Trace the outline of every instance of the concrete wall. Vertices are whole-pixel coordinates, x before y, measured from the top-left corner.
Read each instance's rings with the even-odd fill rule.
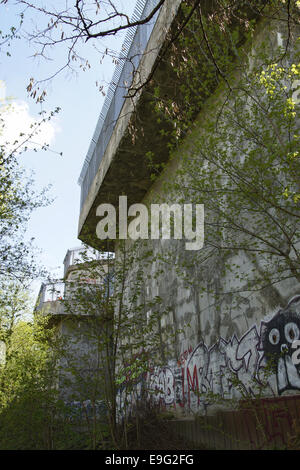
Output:
[[[100,289],[108,272],[108,262],[101,259],[96,261],[98,269],[96,275],[96,268],[90,266],[88,262],[69,266],[66,274],[64,291],[61,300],[46,301],[41,304],[37,311],[39,315],[49,315],[49,326],[55,328],[58,341],[56,346],[59,354],[58,373],[59,377],[56,385],[64,401],[75,403],[78,408],[82,407],[82,403],[88,403],[92,400],[101,401],[102,393],[105,380],[106,367],[104,363],[105,352],[105,333],[107,324],[101,323],[101,312],[95,312],[94,289]],[[91,298],[90,302],[86,301],[85,305],[78,303],[78,297],[83,298],[85,291],[87,296]],[[0,363],[1,359],[1,341],[0,343]]]
[[[60,360],[59,386],[64,400],[71,401],[84,401],[90,399],[100,399],[101,395],[101,382],[100,378],[103,365],[101,359],[101,349],[98,345],[97,340],[97,332],[93,321],[86,318],[67,318],[62,318],[58,326],[58,333],[62,339],[62,345],[64,352]]]
[[[297,393],[300,389],[300,369],[292,363],[291,356],[292,352],[289,332],[291,328],[300,335],[300,287],[298,282],[292,279],[277,284],[258,292],[236,294],[234,301],[231,295],[219,296],[219,292],[238,290],[240,282],[233,279],[229,273],[224,276],[222,272],[222,266],[225,260],[214,258],[203,266],[192,262],[193,253],[185,251],[183,242],[163,240],[152,242],[151,246],[155,254],[164,254],[170,249],[176,254],[173,262],[165,263],[157,259],[145,271],[145,298],[151,301],[156,295],[162,298],[162,311],[171,310],[163,317],[161,326],[173,325],[175,336],[172,341],[163,335],[164,346],[165,366],[155,368],[147,377],[148,399],[156,405],[162,405],[171,409],[177,414],[192,415],[196,413],[209,414],[225,406],[224,402],[216,403],[213,394],[225,399],[239,399],[245,396],[255,396],[257,386],[263,383],[264,368],[267,353],[273,354],[275,362],[274,372],[267,378],[266,395],[273,396]],[[174,159],[169,165],[158,182],[153,185],[143,202],[147,204],[158,201],[167,202],[162,189],[164,182],[169,179],[179,165],[180,147]],[[238,254],[236,259],[232,258],[228,261],[240,264],[240,275],[254,267],[246,255]],[[269,29],[258,34],[257,43],[270,33]],[[280,356],[281,345],[287,345],[288,352],[284,357]],[[280,334],[280,339],[273,338],[274,329]],[[239,382],[239,387],[232,385],[235,380]],[[273,42],[278,32],[274,30]],[[183,146],[188,145],[189,136]],[[157,277],[155,276],[161,269],[162,273]],[[201,123],[197,130],[201,133]]]
[[[295,438],[296,430],[295,423],[300,419],[300,395],[292,397],[288,397],[264,399],[249,408],[245,407],[237,411],[231,412],[225,411],[221,411],[212,416],[205,416],[194,419],[181,419],[170,421],[169,425],[171,429],[190,442],[194,443],[202,448],[211,449],[239,450],[286,449],[297,449],[297,442]]]

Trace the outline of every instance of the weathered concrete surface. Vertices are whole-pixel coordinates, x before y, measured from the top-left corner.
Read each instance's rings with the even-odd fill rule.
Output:
[[[162,318],[161,326],[173,325],[175,334],[172,341],[163,333],[162,342],[163,355],[166,359],[164,367],[156,367],[147,377],[147,386],[154,393],[148,395],[155,404],[172,408],[178,414],[212,413],[219,407],[224,407],[224,400],[239,399],[245,396],[253,396],[255,386],[263,383],[263,366],[273,341],[271,331],[275,328],[280,334],[279,346],[289,343],[288,336],[291,323],[300,329],[300,285],[294,280],[282,282],[256,293],[242,292],[236,295],[234,301],[230,294],[219,296],[220,292],[238,291],[242,284],[229,274],[222,275],[225,260],[214,257],[204,266],[191,261],[194,255],[185,251],[184,242],[164,240],[151,243],[151,247],[154,251],[154,261],[145,274],[145,299],[150,300],[157,296],[162,299],[161,312],[169,311]],[[146,92],[138,103],[139,114],[144,115],[143,128],[139,131],[135,145],[131,145],[130,137],[119,122],[116,126],[116,137],[118,129],[122,129],[120,140],[113,139],[101,165],[80,219],[80,237],[84,238],[96,229],[96,206],[103,202],[115,204],[122,193],[128,195],[128,204],[139,202],[150,204],[154,202],[169,202],[163,190],[164,184],[177,169],[180,161],[180,149],[164,171],[159,181],[152,185],[143,155],[143,147],[148,148],[151,141],[155,150],[160,147],[160,163],[167,161],[167,141],[157,135],[158,126],[152,114],[148,113]],[[291,349],[284,359],[275,354],[275,369],[268,379],[267,394],[280,395],[294,393],[300,390],[300,374],[298,368],[291,363]],[[238,254],[236,259],[232,258],[225,261],[241,265],[240,274],[251,271],[252,265],[246,255]],[[155,255],[164,254],[169,250],[174,250],[175,256],[172,263],[163,263]],[[205,119],[207,108],[201,114],[195,132],[201,132],[201,119]],[[189,135],[183,145],[187,146],[194,136]],[[233,380],[239,382],[241,390],[233,386]],[[214,399],[217,395],[221,402],[217,404]],[[139,392],[143,394],[143,388],[139,383]],[[163,81],[165,70],[160,72]],[[211,100],[220,99],[214,95]],[[161,271],[160,276],[154,276]]]
[[[43,303],[42,308],[42,314],[45,315],[65,315],[66,313],[64,306],[62,302],[58,300],[54,300],[56,301],[48,301]]]
[[[103,364],[100,358],[101,353],[99,348],[97,335],[94,322],[90,319],[81,317],[77,318],[61,317],[61,321],[57,326],[57,330],[60,337],[63,341],[64,353],[60,359],[59,364],[60,371],[58,387],[64,400],[71,401],[77,400],[81,402],[87,400],[97,397],[97,400],[101,399],[103,379],[101,383],[102,371]]]
[[[95,279],[95,266],[91,268],[89,262],[80,262],[80,258],[75,259],[74,264],[69,264],[65,270],[64,291],[58,293],[62,295],[61,300],[46,301],[44,296],[34,312],[38,315],[47,315],[48,327],[55,327],[56,336],[60,341],[60,351],[58,367],[58,381],[56,385],[63,400],[81,407],[83,402],[93,399],[100,400],[103,392],[105,372],[104,360],[105,340],[104,326],[101,320],[101,312],[91,313],[86,306],[78,305],[78,288],[80,288],[80,296],[82,296],[85,288],[90,295],[95,287],[99,288],[108,272],[108,261],[104,259],[94,259],[90,253],[90,259],[97,263],[99,278]],[[0,363],[1,361],[1,341],[0,343]]]
[[[153,405],[166,407],[172,410],[178,415],[211,414],[227,405],[226,400],[231,401],[231,406],[235,406],[240,398],[253,397],[259,394],[259,389],[265,382],[264,393],[268,396],[278,396],[297,393],[300,389],[300,368],[292,363],[292,340],[300,337],[300,288],[296,281],[285,282],[254,293],[242,292],[233,299],[232,295],[218,295],[222,291],[227,291],[226,286],[234,287],[230,273],[223,278],[220,273],[220,262],[212,263],[210,271],[199,269],[197,265],[186,268],[173,258],[173,265],[161,262],[161,256],[156,258],[157,253],[163,256],[164,251],[162,245],[168,243],[168,250],[173,242],[157,242],[157,250],[150,268],[145,269],[145,294],[142,301],[147,305],[156,295],[162,299],[160,310],[162,314],[161,326],[162,332],[161,350],[157,357],[165,357],[165,367],[156,367],[148,374],[145,382],[146,394]],[[274,372],[270,371],[265,375],[264,369],[269,353],[274,361]],[[143,398],[143,388],[140,384],[134,399]],[[164,332],[164,327],[173,325],[174,336]],[[280,358],[281,348],[285,344],[288,350],[284,359]],[[279,338],[277,344],[272,345],[274,330]],[[245,269],[250,269],[251,263],[245,259],[243,265]],[[184,253],[184,247],[175,251]],[[240,284],[236,282],[235,287],[240,288]],[[148,312],[145,311],[145,324]],[[181,275],[177,272],[181,267]]]
[[[282,396],[298,393],[300,389],[300,368],[292,362],[292,340],[300,337],[300,287],[298,282],[292,278],[256,292],[243,292],[243,273],[250,272],[253,267],[252,261],[244,254],[240,253],[225,261],[230,264],[239,264],[239,280],[229,273],[223,274],[224,259],[212,257],[209,263],[197,265],[193,260],[194,253],[185,252],[184,241],[160,240],[148,242],[154,253],[152,266],[145,272],[145,297],[146,301],[158,296],[162,299],[161,312],[168,311],[162,319],[161,326],[173,325],[175,334],[171,339],[163,335],[162,346],[163,354],[166,358],[165,367],[157,367],[147,376],[145,388],[149,390],[148,399],[155,405],[170,408],[178,415],[213,414],[229,401],[231,405],[242,398],[256,396],[265,382],[264,393],[269,396]],[[175,203],[174,195],[166,194],[163,184],[172,178],[180,164],[181,147],[156,183],[152,185],[142,202],[148,205],[154,202]],[[199,126],[185,139],[184,146],[188,148],[195,134],[201,131],[201,119],[205,119],[205,113],[209,107],[209,102],[199,117]],[[274,369],[265,377],[265,369],[268,353],[274,358]],[[160,261],[171,249],[173,253],[169,263]],[[261,30],[256,42],[261,42],[266,35],[265,31]],[[274,42],[277,36],[275,29],[267,38]],[[136,394],[143,398],[143,388],[140,384]],[[280,357],[283,347],[286,351],[284,357]],[[228,296],[219,294],[228,291]],[[260,268],[259,258],[256,269]],[[240,294],[230,295],[240,290]],[[115,255],[118,259],[118,248]]]
[[[220,412],[213,416],[209,416],[199,417],[195,419],[182,419],[170,421],[168,426],[184,438],[202,447],[209,449],[243,450],[280,449],[294,449],[297,445],[293,445],[291,437],[295,437],[295,428],[293,423],[300,418],[300,396],[288,397],[264,399],[257,403],[253,403],[252,407],[242,409],[238,411],[229,412],[224,411]]]

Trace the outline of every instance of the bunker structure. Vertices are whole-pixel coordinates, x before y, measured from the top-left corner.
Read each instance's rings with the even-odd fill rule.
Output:
[[[300,368],[292,359],[292,343],[300,337],[300,288],[298,279],[292,276],[261,289],[243,292],[241,287],[243,279],[255,266],[258,272],[265,262],[257,257],[255,262],[242,251],[223,259],[219,251],[200,264],[197,252],[185,250],[185,240],[157,239],[148,241],[155,254],[175,253],[173,262],[163,262],[161,256],[145,266],[144,300],[162,299],[161,309],[166,313],[160,319],[161,349],[158,353],[166,364],[153,367],[145,379],[153,393],[149,395],[149,401],[156,406],[165,408],[173,413],[172,425],[178,432],[197,442],[220,448],[259,448],[283,444],[293,427],[293,419],[300,416]],[[120,59],[94,133],[79,181],[81,188],[81,200],[78,235],[81,240],[102,251],[107,241],[99,240],[96,232],[98,222],[97,209],[101,204],[112,204],[118,213],[119,197],[126,195],[128,206],[141,203],[145,205],[182,202],[179,184],[173,186],[173,192],[165,192],[165,185],[170,183],[180,165],[183,156],[201,133],[212,106],[223,102],[227,87],[212,86],[208,97],[193,117],[193,129],[186,129],[177,141],[177,145],[170,150],[170,139],[174,129],[170,121],[161,113],[158,119],[156,103],[157,93],[171,106],[183,102],[182,89],[173,62],[173,44],[184,47],[176,42],[185,11],[181,0],[167,0],[149,24],[131,29],[126,38]],[[260,45],[267,43],[270,50],[287,46],[288,24],[275,18],[259,23],[247,49],[254,59],[245,65],[250,70]],[[139,0],[133,18],[146,17],[158,0]],[[224,263],[239,266],[239,278],[223,270]],[[115,252],[118,260],[120,240],[110,240],[110,250]],[[266,379],[264,373],[267,360],[272,355],[274,364]],[[174,334],[171,343],[164,331],[170,325]],[[207,234],[211,227],[205,224],[204,254]],[[202,15],[211,14],[206,2]],[[263,394],[258,391],[264,382],[265,386]],[[154,167],[157,177],[153,179]]]
[[[64,261],[64,278],[56,282],[45,283],[41,285],[35,310],[35,315],[46,315],[48,320],[48,326],[55,329],[56,336],[59,340],[57,345],[53,352],[58,352],[59,356],[57,388],[63,400],[70,405],[73,411],[83,412],[83,408],[90,408],[90,403],[94,396],[97,396],[97,400],[101,406],[102,392],[103,387],[100,383],[99,376],[103,376],[102,361],[103,349],[101,345],[101,334],[103,327],[101,320],[101,309],[96,312],[92,307],[95,303],[94,298],[103,286],[103,278],[96,275],[96,269],[91,270],[90,265],[92,261],[97,263],[99,267],[98,272],[104,273],[104,279],[107,272],[107,259],[105,254],[93,251],[89,252],[83,247],[68,249]],[[83,306],[80,301],[82,297],[90,298],[90,302],[85,301]]]

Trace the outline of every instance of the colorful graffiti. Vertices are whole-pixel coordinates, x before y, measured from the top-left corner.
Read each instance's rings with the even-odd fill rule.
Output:
[[[300,365],[296,366],[291,359],[294,351],[292,347],[293,342],[300,339],[300,295],[293,298],[286,307],[275,314],[271,320],[261,322],[260,327],[253,325],[240,339],[234,334],[230,340],[221,338],[210,348],[203,342],[199,343],[194,349],[190,348],[181,355],[178,361],[170,361],[165,368],[156,367],[146,376],[148,399],[157,405],[171,406],[185,408],[195,412],[210,406],[212,395],[228,398],[240,398],[244,396],[255,396],[256,385],[266,383],[269,393],[281,395],[285,390],[300,390]],[[271,359],[273,368],[266,381],[266,364]]]

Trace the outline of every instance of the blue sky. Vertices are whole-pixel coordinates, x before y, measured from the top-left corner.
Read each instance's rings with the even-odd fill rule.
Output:
[[[51,151],[27,152],[19,156],[24,167],[35,170],[36,187],[40,188],[52,184],[50,193],[54,200],[50,206],[38,209],[32,216],[28,227],[27,238],[34,237],[36,246],[42,250],[41,259],[44,265],[58,277],[62,275],[62,263],[67,249],[81,245],[77,237],[80,190],[77,182],[96,124],[104,99],[96,86],[96,81],[102,84],[109,83],[114,69],[111,58],[107,58],[101,66],[99,54],[91,44],[87,43],[82,51],[93,65],[88,72],[80,72],[76,75],[69,72],[64,72],[51,81],[43,84],[47,91],[47,98],[42,108],[49,112],[59,105],[61,111],[52,122],[52,130]],[[51,62],[31,57],[36,49],[25,40],[15,40],[9,49],[11,57],[2,52],[0,56],[0,78],[6,85],[6,96],[11,96],[21,106],[26,107],[26,116],[37,117],[41,107],[30,98],[26,90],[30,77],[41,79],[49,77],[64,62],[65,50],[53,49]],[[5,31],[9,26],[17,24],[17,7],[9,3],[5,5],[0,4],[0,30]],[[107,48],[120,49],[125,35],[96,44],[101,49]],[[136,0],[127,0],[122,2],[125,11],[131,16]],[[37,19],[34,15],[25,24],[25,29],[29,30]],[[63,151],[63,156],[58,155]]]

